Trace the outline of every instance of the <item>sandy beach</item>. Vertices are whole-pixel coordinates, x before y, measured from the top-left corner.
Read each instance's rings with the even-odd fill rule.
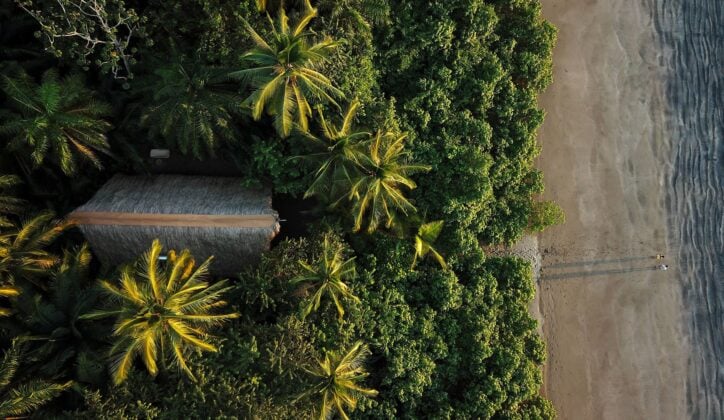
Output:
[[[553,402],[561,419],[681,419],[687,417],[686,390],[688,343],[684,328],[681,286],[677,281],[675,258],[668,253],[664,189],[669,147],[664,130],[663,70],[659,52],[652,38],[652,18],[639,1],[613,0],[603,1],[543,0],[544,17],[560,29],[554,60],[554,83],[540,100],[547,116],[539,136],[543,149],[538,165],[544,172],[546,183],[545,198],[557,201],[567,214],[566,224],[549,229],[538,238],[543,257],[539,300],[548,352],[544,392]],[[661,262],[651,257],[659,253],[667,255],[668,272],[654,270]]]

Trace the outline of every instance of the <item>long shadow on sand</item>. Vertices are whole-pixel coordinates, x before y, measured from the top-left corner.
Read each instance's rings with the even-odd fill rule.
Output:
[[[565,279],[582,278],[594,276],[601,276],[606,275],[621,274],[644,271],[653,271],[659,269],[654,266],[652,267],[634,268],[588,271],[571,272],[567,273],[553,274],[544,274],[541,276],[541,280],[558,280]]]
[[[591,265],[598,265],[618,263],[622,263],[639,261],[646,260],[655,260],[655,257],[649,256],[644,256],[640,257],[630,257],[611,259],[588,260],[571,262],[553,264],[544,266],[547,268],[560,268],[580,266]]]

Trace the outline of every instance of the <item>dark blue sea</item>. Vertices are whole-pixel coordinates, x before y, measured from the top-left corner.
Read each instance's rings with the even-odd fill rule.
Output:
[[[692,419],[724,419],[724,411],[724,0],[645,0],[654,12],[657,39],[663,51],[661,65],[666,68],[667,134],[673,147],[668,178],[669,248],[677,251],[675,256],[680,273],[685,305],[685,327],[691,336],[692,352],[689,359],[688,407]]]

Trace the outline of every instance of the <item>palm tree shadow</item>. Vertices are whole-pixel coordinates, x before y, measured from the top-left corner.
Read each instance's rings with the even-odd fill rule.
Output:
[[[588,277],[630,273],[634,272],[649,271],[653,271],[659,269],[655,266],[650,267],[634,268],[588,271],[583,271],[546,275],[542,275],[540,280],[557,280]]]

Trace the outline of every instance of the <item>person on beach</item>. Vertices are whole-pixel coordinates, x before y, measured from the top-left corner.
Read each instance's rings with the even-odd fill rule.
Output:
[[[669,266],[665,264],[662,264],[658,266],[657,267],[658,270],[664,271],[668,270]]]

